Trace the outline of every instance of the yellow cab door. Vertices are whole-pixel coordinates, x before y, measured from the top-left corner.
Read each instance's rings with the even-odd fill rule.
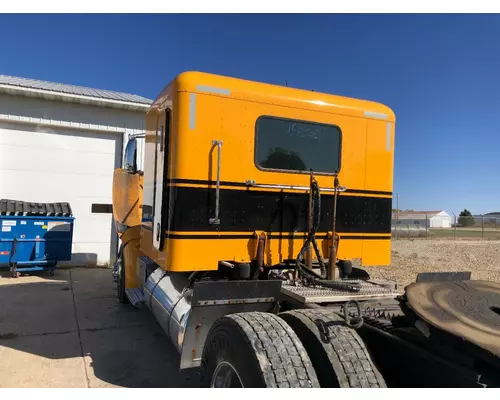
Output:
[[[159,114],[156,135],[156,150],[155,173],[154,198],[153,203],[153,247],[157,250],[162,252],[165,238],[165,232],[167,220],[168,192],[167,178],[168,166],[169,144],[171,125],[171,110],[168,108]]]

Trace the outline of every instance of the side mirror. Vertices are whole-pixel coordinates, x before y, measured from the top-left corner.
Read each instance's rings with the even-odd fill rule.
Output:
[[[124,164],[123,168],[124,168],[126,172],[133,174],[137,173],[137,143],[135,137],[129,140],[125,149],[124,160]]]

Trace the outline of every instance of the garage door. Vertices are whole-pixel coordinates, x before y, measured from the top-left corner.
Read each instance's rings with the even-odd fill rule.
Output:
[[[85,132],[74,130],[45,128],[29,125],[0,123],[0,198],[19,200],[33,202],[70,202],[75,218],[72,264],[99,264],[108,262],[115,256],[117,243],[114,231],[111,210],[113,169],[121,164],[122,142],[122,134]]]

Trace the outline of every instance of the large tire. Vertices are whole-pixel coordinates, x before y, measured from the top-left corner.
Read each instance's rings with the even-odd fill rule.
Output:
[[[126,294],[125,289],[125,266],[123,246],[120,249],[116,262],[118,267],[117,291],[117,298],[121,304],[128,304],[129,300]]]
[[[236,383],[230,386],[250,388],[277,387],[307,388],[320,386],[311,362],[304,348],[291,328],[286,324],[284,320],[270,313],[251,312],[228,315],[217,320],[212,326],[206,339],[201,362],[201,387],[215,387],[214,373],[224,366],[230,365],[236,373],[240,384]]]
[[[306,310],[296,310],[279,314],[283,319],[291,326],[303,344],[312,362],[318,377],[321,387],[362,388],[374,388],[387,387],[383,377],[374,364],[368,351],[362,340],[354,330],[346,326],[343,319],[330,310],[324,309],[308,309]]]

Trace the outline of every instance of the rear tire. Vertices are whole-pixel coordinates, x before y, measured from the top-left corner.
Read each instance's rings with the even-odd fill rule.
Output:
[[[284,320],[270,313],[254,312],[228,315],[217,320],[213,325],[208,333],[203,352],[201,363],[201,387],[243,387],[247,388],[280,387],[320,387],[310,360],[304,348],[291,328],[286,324]],[[234,381],[230,381],[218,375],[227,373],[233,377]]]
[[[125,267],[123,247],[121,247],[119,252],[117,261],[116,262],[118,266],[117,292],[117,298],[121,304],[128,304],[129,300],[126,294],[125,289]]]
[[[385,381],[375,365],[363,341],[354,330],[345,325],[345,321],[331,310],[325,309],[308,309],[306,310],[297,310],[280,314],[283,319],[290,325],[303,344],[312,362],[322,388],[334,387],[347,388],[387,388]],[[323,326],[321,332],[319,326]]]

